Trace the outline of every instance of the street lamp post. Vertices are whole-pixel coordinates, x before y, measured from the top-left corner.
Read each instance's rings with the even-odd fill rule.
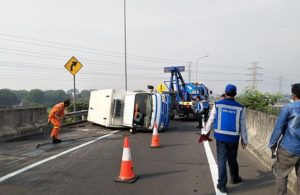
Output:
[[[127,50],[126,35],[126,0],[124,0],[124,47],[125,63],[125,89],[127,92]]]
[[[202,56],[197,59],[196,62],[196,82],[198,82],[198,64],[201,59],[209,57],[209,54]]]

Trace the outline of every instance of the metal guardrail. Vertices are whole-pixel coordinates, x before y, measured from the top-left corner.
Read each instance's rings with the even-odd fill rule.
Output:
[[[88,114],[88,110],[82,110],[80,111],[70,112],[65,114],[65,117],[68,118],[81,116],[81,120],[83,121],[86,120]]]
[[[77,116],[87,115],[88,114],[88,110],[80,110],[82,111],[69,112],[65,114],[66,117],[70,117]]]

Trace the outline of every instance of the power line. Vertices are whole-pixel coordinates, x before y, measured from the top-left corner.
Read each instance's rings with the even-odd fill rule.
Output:
[[[85,47],[77,45],[65,43],[51,41],[47,41],[33,38],[22,36],[13,35],[2,33],[0,33],[0,36],[17,38],[18,39],[23,39],[33,41],[35,41],[33,42],[26,42],[12,39],[8,39],[0,38],[4,40],[18,42],[26,44],[32,44],[49,47],[54,47],[59,49],[63,49],[74,50],[74,48],[80,48],[81,51],[85,51],[84,50],[95,52],[95,51],[100,52],[108,53],[117,54],[118,57],[123,57],[123,53],[109,50],[98,49]],[[162,58],[147,56],[140,55],[134,54],[128,54],[129,56],[141,58],[153,59],[166,61],[170,61],[183,63],[186,61],[184,60],[170,59],[166,58]],[[67,48],[59,47],[56,45],[61,45],[69,47],[71,48]],[[34,42],[42,42],[42,43],[51,44],[49,45],[35,43]],[[75,49],[78,50],[80,49]],[[95,53],[98,54],[100,53]]]
[[[5,71],[7,72],[11,69],[21,70],[20,71],[21,75],[22,73],[34,70],[34,73],[45,74],[49,74],[49,72],[61,73],[66,70],[62,67],[59,68],[54,66],[50,64],[37,63],[39,64],[28,62],[16,62],[0,61],[0,67],[5,67]],[[122,76],[122,74],[118,72],[114,71],[111,71],[107,69],[101,71],[100,72],[98,68],[94,67],[92,68],[87,69],[89,70],[83,69],[84,70],[79,73],[83,75],[93,73],[91,74],[106,75],[117,75]],[[244,76],[247,74],[243,73],[234,73],[226,74],[226,72],[210,71],[200,71],[205,75],[210,74],[215,75],[219,75],[219,74],[227,76],[235,75],[240,76]],[[148,70],[144,68],[141,68],[148,72],[157,71],[157,70],[150,69]],[[136,72],[132,72],[131,76],[132,75],[141,75],[140,73]],[[119,69],[113,67],[114,70]],[[162,73],[161,75],[167,75]]]
[[[112,57],[123,58],[123,54],[124,53],[107,50],[83,47],[82,46],[64,43],[60,43],[56,42],[41,40],[22,36],[10,35],[4,33],[0,33],[0,36],[11,37],[15,38],[28,40],[32,41],[43,42],[41,43],[31,42],[27,42],[13,39],[9,39],[0,37],[0,39],[8,41],[16,42],[25,44],[36,45],[40,46],[53,48],[67,50],[72,51],[76,51],[93,54],[98,55],[103,55]],[[186,62],[183,60],[171,59],[165,58],[161,58],[146,56],[132,54],[128,54],[129,56],[139,58],[147,58],[145,59],[137,59],[139,60],[148,61],[158,63],[168,63],[170,64],[179,63],[181,64]],[[218,64],[198,63],[200,64],[217,67],[223,68],[224,67],[228,67],[240,69],[243,69],[243,67],[230,65]],[[63,47],[59,46],[61,45],[65,46]],[[191,66],[196,66],[192,64],[191,64]],[[27,49],[29,48],[24,48]],[[81,48],[79,49],[76,48]],[[113,55],[110,54],[115,54]]]

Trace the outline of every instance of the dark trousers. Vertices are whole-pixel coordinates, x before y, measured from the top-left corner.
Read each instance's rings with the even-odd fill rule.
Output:
[[[203,128],[202,121],[202,113],[197,113],[197,119],[199,123],[198,127],[201,129]]]
[[[209,117],[208,118],[209,112],[209,108],[204,108],[203,112],[204,116],[204,122],[207,122]]]
[[[217,141],[216,140],[217,152],[218,176],[219,176],[218,180],[218,183],[221,188],[225,188],[227,183],[227,174],[226,163],[228,160],[228,163],[230,171],[231,178],[233,181],[239,178],[239,169],[237,159],[238,149],[239,143],[234,143]]]

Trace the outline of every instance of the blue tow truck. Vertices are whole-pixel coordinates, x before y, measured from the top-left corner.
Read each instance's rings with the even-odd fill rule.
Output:
[[[173,119],[177,116],[179,117],[190,118],[196,119],[196,113],[194,112],[196,104],[195,100],[197,96],[200,96],[202,100],[206,96],[208,99],[211,92],[204,84],[192,83],[186,83],[180,73],[185,71],[185,66],[172,66],[170,67],[165,67],[164,70],[165,73],[171,73],[170,80],[164,82],[167,87],[166,93],[170,94],[171,98],[170,113],[170,118]]]

